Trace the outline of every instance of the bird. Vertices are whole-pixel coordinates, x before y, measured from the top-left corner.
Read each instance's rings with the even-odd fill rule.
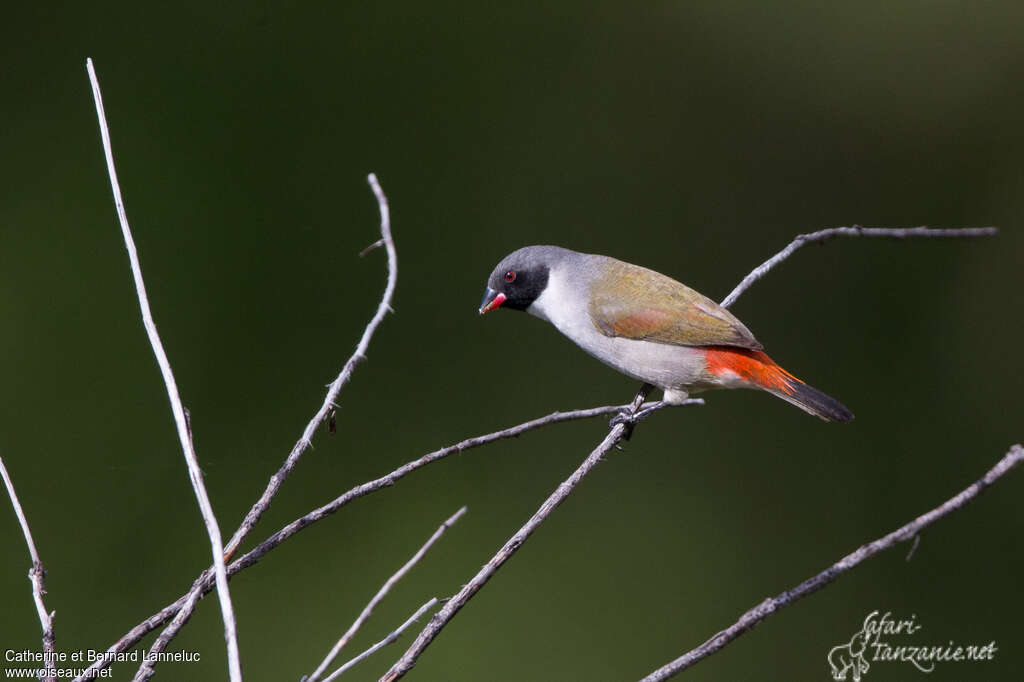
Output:
[[[482,315],[500,308],[523,311],[547,321],[587,353],[620,372],[664,391],[662,406],[684,404],[692,394],[711,389],[749,388],[763,390],[827,422],[849,422],[854,416],[841,402],[803,382],[771,359],[747,327],[730,312],[707,297],[664,274],[606,256],[578,252],[551,244],[522,247],[503,258],[490,274],[478,312]]]

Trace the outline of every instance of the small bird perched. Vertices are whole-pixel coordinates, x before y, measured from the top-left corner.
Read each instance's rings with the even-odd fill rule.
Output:
[[[549,322],[593,357],[629,376],[663,389],[665,404],[680,404],[692,393],[715,388],[752,388],[764,390],[826,421],[848,422],[854,415],[838,401],[799,380],[777,364],[762,351],[763,347],[736,317],[709,298],[658,272],[604,256],[580,253],[553,245],[526,246],[505,257],[491,273],[479,311],[481,315],[500,307],[524,311]]]

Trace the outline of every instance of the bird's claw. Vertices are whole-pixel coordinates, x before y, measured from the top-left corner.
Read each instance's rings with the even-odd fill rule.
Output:
[[[614,427],[620,424],[625,425],[623,440],[629,440],[636,424],[640,421],[647,418],[654,413],[671,404],[664,401],[653,401],[641,405],[634,414],[629,407],[622,407],[609,423],[609,427]]]
[[[628,406],[620,409],[616,415],[609,421],[609,427],[612,428],[621,424],[625,426],[622,439],[627,441],[630,440],[631,436],[637,420],[638,413],[634,414]]]

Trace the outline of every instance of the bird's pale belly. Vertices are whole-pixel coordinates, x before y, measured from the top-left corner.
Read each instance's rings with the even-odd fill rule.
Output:
[[[686,398],[686,394],[721,385],[719,380],[708,373],[704,352],[698,347],[666,344],[620,337],[606,336],[598,330],[584,308],[573,306],[558,307],[555,303],[567,297],[560,279],[553,277],[547,291],[526,310],[533,315],[550,322],[563,334],[592,356],[626,375],[651,384],[666,391],[666,399],[675,402]]]
[[[629,376],[667,390],[683,390],[689,393],[714,386],[714,378],[708,375],[703,351],[698,348],[656,343],[623,338],[594,335],[578,345],[589,353],[606,364]]]

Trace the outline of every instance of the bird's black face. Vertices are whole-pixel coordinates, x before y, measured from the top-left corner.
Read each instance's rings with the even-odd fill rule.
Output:
[[[541,294],[547,286],[549,275],[549,267],[545,261],[536,257],[537,253],[531,253],[528,247],[512,254],[504,259],[491,273],[479,311],[481,315],[500,307],[509,308],[522,311],[527,309]]]

